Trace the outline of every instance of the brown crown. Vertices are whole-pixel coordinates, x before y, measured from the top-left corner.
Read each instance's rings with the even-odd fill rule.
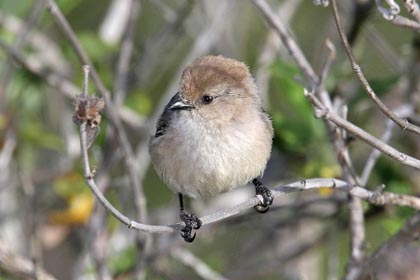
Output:
[[[221,84],[226,84],[235,87],[239,87],[244,86],[244,83],[250,78],[250,74],[248,68],[244,63],[228,58],[221,56],[206,56],[197,59],[185,68],[183,72],[180,84],[180,93],[185,99],[194,100],[203,95],[206,90]]]

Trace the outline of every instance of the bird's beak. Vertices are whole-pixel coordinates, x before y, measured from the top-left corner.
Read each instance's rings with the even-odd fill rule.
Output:
[[[189,104],[185,101],[181,99],[181,98],[178,93],[175,97],[175,99],[170,103],[172,103],[169,108],[172,110],[190,110],[195,108],[193,105]]]

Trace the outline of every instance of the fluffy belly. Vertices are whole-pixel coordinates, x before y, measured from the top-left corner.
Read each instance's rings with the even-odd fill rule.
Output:
[[[199,135],[195,138],[175,138],[169,139],[164,136],[160,137],[156,142],[151,144],[152,155],[152,161],[159,174],[173,191],[178,192],[194,197],[210,197],[222,192],[228,191],[239,186],[246,184],[254,178],[262,174],[270,154],[271,148],[271,134],[266,137],[254,137],[253,133],[260,133],[260,131],[238,131],[234,133],[207,137],[203,134]],[[169,153],[163,154],[158,151],[172,151]]]

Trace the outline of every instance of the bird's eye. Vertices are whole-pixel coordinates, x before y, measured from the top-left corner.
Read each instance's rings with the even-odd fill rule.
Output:
[[[214,98],[212,96],[204,95],[202,98],[203,103],[206,104],[210,104],[213,100]]]

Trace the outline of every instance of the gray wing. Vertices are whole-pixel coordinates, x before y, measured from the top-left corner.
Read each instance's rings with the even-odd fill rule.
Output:
[[[180,99],[179,94],[180,93],[176,93],[171,99],[165,107],[157,123],[156,127],[156,131],[154,135],[155,138],[159,137],[165,134],[165,132],[167,128],[168,127],[172,117],[175,112],[169,108]]]

